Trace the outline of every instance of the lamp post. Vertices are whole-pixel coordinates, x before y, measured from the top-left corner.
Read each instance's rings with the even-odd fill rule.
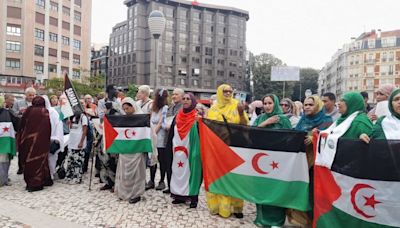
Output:
[[[148,18],[148,24],[150,32],[153,37],[155,41],[155,63],[154,72],[155,70],[154,79],[154,88],[155,90],[157,86],[158,74],[158,40],[164,31],[165,30],[166,20],[163,13],[161,11],[155,10],[150,13],[150,14]]]
[[[306,98],[312,95],[312,93],[311,89],[307,89],[305,92],[305,98]]]

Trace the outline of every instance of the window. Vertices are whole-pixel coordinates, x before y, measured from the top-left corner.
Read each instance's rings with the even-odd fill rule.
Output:
[[[49,56],[57,57],[57,49],[49,48]]]
[[[81,7],[81,0],[74,0],[75,5],[79,7]]]
[[[22,15],[21,14],[21,8],[15,7],[7,6],[7,16],[8,18],[12,18],[21,19]]]
[[[35,28],[35,38],[39,40],[44,41],[44,30],[39,29]]]
[[[218,59],[217,62],[218,65],[220,65],[224,66],[224,62],[226,62],[222,59]]]
[[[224,71],[217,71],[217,76],[224,76]]]
[[[78,79],[80,78],[80,71],[75,69],[73,71],[73,78]]]
[[[199,64],[200,62],[200,58],[196,57],[192,57],[192,63],[195,63]]]
[[[390,53],[389,51],[388,60],[389,61],[393,61],[394,59],[394,53],[392,50]]]
[[[42,56],[43,58],[44,54],[44,47],[39,45],[35,45],[34,55],[35,54],[37,56]]]
[[[368,48],[375,48],[375,40],[373,39],[369,39],[368,42]]]
[[[80,55],[74,54],[73,57],[73,64],[78,64],[79,66],[80,62]]]
[[[53,73],[57,73],[57,66],[52,64],[49,64],[48,67],[48,72]]]
[[[53,17],[49,17],[49,21],[50,25],[57,27],[58,25],[58,19]]]
[[[205,58],[205,64],[212,65],[212,59],[210,58]]]
[[[69,52],[62,51],[61,54],[61,58],[65,60],[69,60]]]
[[[195,44],[200,43],[200,36],[195,34],[193,34],[192,37],[192,43],[197,43]]]
[[[187,70],[184,68],[182,68],[178,70],[178,74],[181,75],[187,75]]]
[[[206,70],[206,75],[208,76],[212,76],[212,70]]]
[[[7,35],[17,36],[21,36],[21,26],[19,25],[7,24]]]
[[[80,37],[81,33],[81,27],[76,25],[74,25],[74,33],[75,35],[79,35]]]
[[[74,20],[77,22],[81,22],[81,13],[77,11],[74,11]]]
[[[180,59],[181,65],[183,63],[187,63],[187,57],[181,57]]]
[[[218,49],[218,54],[221,55],[225,55],[225,49]]]
[[[39,62],[35,62],[34,67],[34,69],[35,73],[39,74],[43,74],[44,70],[44,68],[43,63]]]
[[[193,51],[197,53],[200,53],[201,51],[201,47],[199,46],[193,46]]]
[[[230,55],[233,56],[237,56],[238,53],[237,52],[239,51],[235,50],[230,50]]]
[[[382,54],[382,59],[381,60],[382,62],[386,62],[387,58],[387,54],[388,53],[384,52]]]
[[[58,3],[54,2],[50,2],[50,10],[58,12]]]
[[[6,41],[6,48],[7,52],[20,52],[21,50],[21,44],[20,42],[10,41]]]
[[[209,47],[205,47],[205,55],[212,56],[213,50],[213,49]]]
[[[62,11],[64,15],[69,16],[70,16],[70,8],[63,6]]]
[[[235,77],[235,72],[231,71],[229,73],[229,77]]]
[[[180,26],[179,26],[181,31],[187,31],[187,23],[185,22],[180,22]]]
[[[180,41],[186,42],[187,40],[187,34],[183,33],[180,33],[179,36]]]
[[[183,44],[179,45],[179,51],[182,52],[186,52],[187,50],[187,46],[185,44],[181,45]]]
[[[40,13],[36,12],[35,17],[35,22],[43,25],[45,24],[45,15]]]
[[[185,79],[180,79],[180,83],[181,85],[185,85]]]
[[[67,21],[62,21],[62,28],[66,30],[70,30],[70,23],[66,22]]]
[[[69,37],[62,36],[62,44],[65,45],[69,46],[70,42]]]
[[[36,5],[39,7],[44,9],[45,7],[45,0],[36,0]]]
[[[77,50],[81,50],[81,42],[79,40],[75,40],[74,38],[73,45],[74,49]]]
[[[382,47],[391,47],[396,46],[396,37],[388,37],[386,38],[382,38],[381,43]]]
[[[15,59],[7,58],[6,61],[6,67],[7,69],[11,69],[15,70],[16,69],[20,69],[20,61],[19,59]]]
[[[193,81],[193,86],[198,86],[198,81],[199,80],[195,79]]]

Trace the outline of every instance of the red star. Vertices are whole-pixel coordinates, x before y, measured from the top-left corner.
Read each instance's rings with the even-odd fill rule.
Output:
[[[184,163],[181,161],[180,161],[176,164],[178,164],[178,167],[183,167]]]
[[[280,164],[274,161],[269,165],[272,166],[273,170],[275,169],[279,169],[278,165]]]
[[[136,134],[136,132],[134,131],[132,131],[132,136],[135,136]]]
[[[9,132],[9,128],[8,127],[4,127],[3,130],[4,134],[6,132]]]
[[[374,194],[370,197],[362,196],[364,197],[366,201],[364,205],[365,206],[369,206],[373,208],[374,209],[375,209],[375,205],[381,203],[382,203],[382,202],[375,200],[375,194]]]

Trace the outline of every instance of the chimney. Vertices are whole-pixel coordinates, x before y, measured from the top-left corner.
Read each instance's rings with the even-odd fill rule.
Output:
[[[381,29],[378,29],[377,32],[377,39],[380,39],[381,37]]]

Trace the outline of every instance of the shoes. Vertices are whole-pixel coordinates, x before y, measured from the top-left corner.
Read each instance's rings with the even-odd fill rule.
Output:
[[[162,190],[166,188],[165,183],[164,182],[160,182],[159,185],[154,189],[158,190]]]
[[[95,176],[96,177],[100,177],[100,173],[96,173]]]
[[[233,213],[235,217],[240,219],[243,218],[243,213]]]
[[[170,194],[170,189],[167,189],[162,192],[165,194]]]
[[[100,188],[101,191],[108,190],[112,189],[112,186],[111,186],[107,184]]]
[[[189,208],[197,208],[197,202],[191,202]]]
[[[185,201],[177,199],[174,199],[172,202],[172,204],[181,204],[185,203]]]
[[[130,205],[131,204],[134,204],[140,201],[141,201],[141,197],[139,196],[140,197],[133,198],[129,200]]]
[[[19,169],[17,172],[17,175],[19,175],[23,174],[23,170]]]
[[[153,181],[148,181],[150,182],[146,183],[145,188],[146,191],[150,189],[154,189],[155,186]]]
[[[50,179],[49,181],[44,184],[44,186],[49,187],[47,186],[52,186],[54,184],[53,180]]]
[[[30,192],[40,191],[44,189],[42,185],[41,187],[26,187],[26,189],[29,193]]]

